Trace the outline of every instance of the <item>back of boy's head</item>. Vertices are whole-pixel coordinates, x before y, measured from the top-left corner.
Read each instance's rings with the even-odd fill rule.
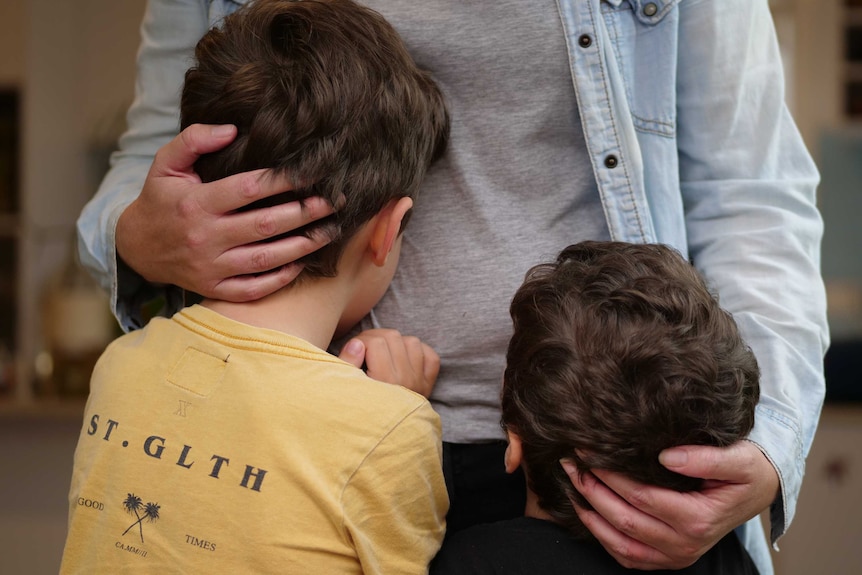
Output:
[[[699,488],[702,481],[671,472],[657,461],[661,450],[678,445],[726,446],[746,437],[754,424],[754,409],[759,397],[759,371],[754,355],[742,339],[732,317],[721,309],[696,270],[675,251],[665,246],[606,242],[586,242],[566,248],[554,262],[533,267],[511,303],[514,332],[508,350],[502,397],[503,426],[521,438],[523,462],[530,487],[538,495],[539,505],[578,536],[590,537],[573,510],[572,501],[589,510],[589,504],[573,486],[558,462],[564,457],[573,460],[581,473],[597,468],[621,472],[640,482],[685,491]]]
[[[252,208],[318,195],[339,207],[336,215],[298,231],[307,235],[315,228],[333,236],[332,243],[303,259],[305,276],[334,276],[339,257],[348,239],[391,200],[406,196],[415,198],[426,169],[446,148],[449,123],[442,94],[428,73],[417,68],[397,33],[378,13],[347,0],[255,0],[226,17],[222,25],[208,32],[196,46],[194,66],[187,72],[181,102],[181,128],[196,123],[237,125],[239,135],[227,148],[201,157],[194,167],[204,182],[263,167],[290,177],[298,189],[255,204]]]

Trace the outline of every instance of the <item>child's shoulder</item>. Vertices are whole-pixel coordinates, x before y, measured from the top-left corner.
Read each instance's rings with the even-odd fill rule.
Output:
[[[339,401],[350,405],[354,408],[364,405],[379,415],[383,411],[405,414],[416,411],[432,410],[427,398],[413,391],[401,386],[376,380],[368,376],[365,372],[350,365],[342,362],[333,372],[331,377],[321,383],[332,387],[333,393],[339,395]]]

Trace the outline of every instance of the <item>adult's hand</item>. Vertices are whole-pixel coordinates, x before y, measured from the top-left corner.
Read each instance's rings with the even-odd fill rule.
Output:
[[[400,385],[421,394],[426,398],[430,396],[439,373],[440,359],[437,353],[429,346],[414,336],[403,336],[398,331],[390,329],[370,329],[362,332],[347,342],[339,355],[341,359],[360,368],[365,366],[369,377],[387,383]]]
[[[581,476],[569,461],[562,464],[574,485],[594,507],[594,511],[577,508],[578,516],[609,553],[624,567],[644,570],[679,569],[692,564],[731,530],[767,509],[778,493],[779,480],[775,469],[758,447],[746,440],[725,448],[702,446],[682,446],[663,451],[659,459],[668,469],[688,476],[706,478],[704,487],[698,491],[683,493],[635,482],[620,474],[597,469]]]
[[[257,299],[288,285],[301,271],[301,266],[292,262],[324,245],[330,240],[324,233],[312,238],[294,236],[267,243],[255,243],[292,230],[332,213],[332,207],[322,199],[315,198],[244,212],[234,211],[254,201],[292,189],[286,178],[273,176],[264,169],[235,175],[209,183],[202,183],[192,167],[200,155],[221,149],[236,137],[236,127],[230,126],[191,125],[158,151],[139,197],[124,210],[117,223],[116,244],[119,257],[149,282],[174,284],[208,297],[237,302]]]

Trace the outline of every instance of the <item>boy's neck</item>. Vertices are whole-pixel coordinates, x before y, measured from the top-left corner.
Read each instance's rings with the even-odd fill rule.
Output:
[[[311,278],[298,285],[288,286],[270,295],[255,301],[238,303],[212,299],[204,299],[200,304],[233,320],[257,327],[275,330],[300,338],[323,350],[329,346],[348,301],[344,283],[336,278]]]
[[[307,277],[257,301],[237,303],[205,298],[203,305],[231,319],[257,327],[277,330],[305,340],[321,349],[327,349],[333,337],[342,335],[361,320],[379,300],[389,284],[397,266],[401,238],[398,232],[405,213],[412,207],[412,199],[405,196],[391,202],[361,227],[344,246],[334,277]]]
[[[550,514],[539,505],[538,496],[528,487],[524,515],[527,517],[531,517],[551,521],[557,523],[551,514]]]
[[[379,268],[373,265],[367,248],[373,227],[365,223],[346,245],[339,261],[336,275],[332,277],[304,277],[302,282],[292,284],[256,301],[237,303],[205,298],[203,305],[231,319],[257,327],[276,330],[302,339],[325,351],[335,335],[341,335],[361,319],[376,301],[357,312],[355,300],[372,281]]]

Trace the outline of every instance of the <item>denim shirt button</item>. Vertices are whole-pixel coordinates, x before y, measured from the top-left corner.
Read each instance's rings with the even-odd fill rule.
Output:
[[[655,3],[651,2],[646,4],[643,8],[643,14],[648,17],[654,16],[658,11],[658,7]]]
[[[618,158],[614,155],[609,155],[605,158],[604,163],[605,167],[606,167],[610,169],[617,167],[618,163]]]
[[[583,34],[578,38],[578,42],[579,46],[583,48],[589,48],[592,44],[592,38],[587,34]]]

